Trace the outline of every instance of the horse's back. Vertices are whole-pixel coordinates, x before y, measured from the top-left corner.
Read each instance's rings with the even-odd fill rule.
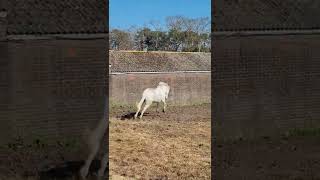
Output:
[[[154,88],[147,88],[143,91],[143,95],[147,95],[151,93],[154,93],[152,92],[156,89]]]
[[[143,97],[148,100],[153,101],[160,102],[162,99],[164,94],[161,90],[160,92],[159,89],[153,88],[148,88],[146,89],[145,89],[143,93]]]
[[[161,82],[160,81],[157,87],[158,88],[146,88],[143,92],[143,98],[147,99],[148,100],[159,102],[168,98],[169,90],[170,92],[170,87],[167,83]]]

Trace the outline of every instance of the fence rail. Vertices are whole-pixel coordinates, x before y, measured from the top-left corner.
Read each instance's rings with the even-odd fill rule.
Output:
[[[112,75],[127,74],[168,74],[183,73],[211,73],[211,71],[174,71],[172,72],[113,72],[109,73]]]

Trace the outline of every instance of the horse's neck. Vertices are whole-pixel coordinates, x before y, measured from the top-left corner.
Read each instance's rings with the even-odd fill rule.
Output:
[[[168,88],[166,87],[168,86],[159,86],[156,88],[160,91],[162,91],[166,92]]]

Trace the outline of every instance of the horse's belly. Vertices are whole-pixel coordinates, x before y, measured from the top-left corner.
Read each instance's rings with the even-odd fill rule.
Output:
[[[163,98],[159,96],[154,96],[153,99],[155,102],[160,102]]]
[[[160,99],[155,99],[154,101],[156,102],[160,102],[162,100]]]

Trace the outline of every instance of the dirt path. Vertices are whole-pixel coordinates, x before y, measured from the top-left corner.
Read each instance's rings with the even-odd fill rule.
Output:
[[[142,120],[136,120],[124,118],[124,115],[130,114],[130,111],[124,110],[120,108],[111,110],[109,146],[110,151],[109,158],[110,179],[117,175],[139,179],[210,179],[211,156],[210,135],[210,105],[202,105],[200,106],[170,107],[166,113],[156,113],[155,108],[151,108]]]

